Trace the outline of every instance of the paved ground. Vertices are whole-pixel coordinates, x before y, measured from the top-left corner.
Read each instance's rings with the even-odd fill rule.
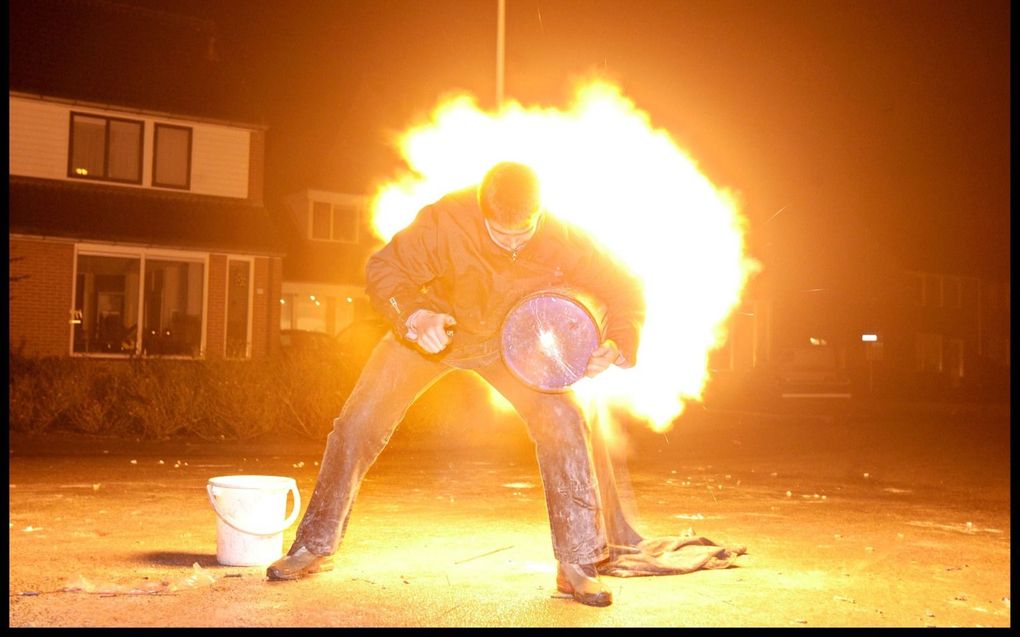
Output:
[[[838,627],[1011,626],[1009,405],[995,407],[855,408],[855,416],[835,418],[691,410],[665,435],[631,429],[630,469],[640,528],[646,535],[673,535],[688,529],[722,544],[744,544],[748,549],[735,568],[666,577],[607,579],[616,597],[612,607],[586,608],[556,593],[542,488],[529,443],[519,427],[499,425],[488,431],[441,425],[421,432],[406,422],[368,475],[334,571],[297,582],[267,582],[262,567],[223,567],[216,563],[215,516],[204,493],[208,477],[238,473],[284,475],[296,478],[303,498],[310,496],[321,451],[319,442],[159,443],[81,438],[12,438],[10,445],[10,626],[535,626]]]

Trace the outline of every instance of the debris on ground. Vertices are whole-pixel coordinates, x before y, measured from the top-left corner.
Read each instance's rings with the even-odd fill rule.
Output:
[[[60,592],[80,592],[103,595],[127,595],[173,593],[182,590],[194,589],[209,586],[216,582],[216,577],[195,562],[190,573],[175,581],[145,582],[133,585],[125,585],[112,582],[97,582],[90,580],[79,574],[69,580]]]

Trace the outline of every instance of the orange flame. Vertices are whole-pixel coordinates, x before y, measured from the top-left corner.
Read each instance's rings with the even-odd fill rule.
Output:
[[[708,354],[726,341],[726,324],[758,264],[745,253],[745,222],[729,192],[716,188],[665,130],[653,128],[647,115],[621,94],[620,88],[602,79],[582,84],[569,111],[525,106],[510,101],[497,114],[479,111],[473,98],[465,94],[442,101],[426,124],[408,130],[399,140],[399,147],[411,171],[379,188],[373,200],[373,230],[385,241],[411,221],[419,209],[450,191],[478,183],[488,168],[499,161],[519,161],[534,168],[541,180],[546,210],[587,230],[643,280],[648,319],[642,334],[638,366],[625,370],[613,367],[594,379],[582,379],[574,387],[590,415],[605,413],[610,406],[623,407],[658,431],[667,430],[689,401],[699,400],[708,379]]]

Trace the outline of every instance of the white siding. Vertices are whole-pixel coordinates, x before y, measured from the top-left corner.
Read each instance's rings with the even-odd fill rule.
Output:
[[[12,98],[10,99],[9,122],[9,173],[15,175],[53,179],[67,179],[70,117],[67,106],[33,100]]]
[[[244,198],[248,197],[249,173],[249,157],[251,138],[251,133],[246,130],[206,124],[194,124],[192,156],[192,191],[213,195]]]
[[[101,183],[132,188],[151,188],[154,123],[192,127],[193,131],[191,193],[237,198],[248,198],[251,133],[249,129],[132,112],[75,105],[52,101],[9,96],[9,170],[11,175],[80,182],[67,176],[71,111],[144,121],[143,180],[141,185]]]

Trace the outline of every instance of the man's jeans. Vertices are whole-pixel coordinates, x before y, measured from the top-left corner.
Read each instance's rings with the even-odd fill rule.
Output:
[[[317,482],[289,553],[303,546],[315,555],[335,554],[346,530],[352,507],[363,479],[412,403],[438,380],[456,367],[428,358],[388,333],[374,350],[329,434]],[[525,422],[536,447],[551,528],[554,557],[559,561],[578,564],[597,562],[608,556],[600,494],[592,466],[591,443],[583,413],[570,393],[544,393],[532,390],[513,377],[500,359],[488,357],[477,365],[465,364],[500,392],[516,409]]]

